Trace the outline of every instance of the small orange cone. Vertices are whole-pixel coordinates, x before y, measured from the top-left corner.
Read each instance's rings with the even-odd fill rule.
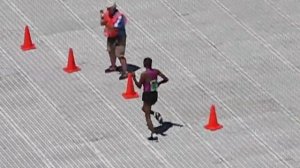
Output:
[[[32,42],[30,33],[29,28],[26,24],[24,35],[24,42],[22,46],[21,44],[21,48],[24,52],[25,51],[29,50],[34,49],[36,48],[34,44]]]
[[[216,110],[215,112],[215,107],[216,106],[212,105],[210,111],[210,115],[208,124],[204,126],[205,128],[210,130],[213,131],[223,128],[223,126],[218,123],[217,119]]]
[[[130,99],[139,97],[138,93],[136,91],[135,93],[133,82],[133,78],[131,73],[128,73],[127,87],[126,92],[121,95],[126,99]]]
[[[77,72],[75,71],[80,71],[80,68],[76,66],[74,57],[72,48],[70,48],[69,51],[68,62],[66,67],[62,69],[68,73]]]

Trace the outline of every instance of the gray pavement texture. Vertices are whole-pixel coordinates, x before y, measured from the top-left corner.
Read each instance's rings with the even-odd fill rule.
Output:
[[[231,168],[282,168],[289,167],[300,168],[300,24],[300,0],[121,0],[117,1],[119,8],[128,18],[127,32],[128,36],[126,55],[128,63],[141,66],[143,58],[152,57],[154,67],[161,69],[170,79],[169,83],[159,88],[159,101],[153,108],[161,113],[165,121],[184,125],[181,127],[173,126],[166,131],[167,136],[158,135],[158,141],[148,141],[149,134],[141,107],[142,103],[141,98],[126,100],[121,96],[126,86],[126,80],[118,81],[118,73],[105,74],[104,70],[110,64],[105,48],[106,42],[99,24],[99,10],[104,7],[105,0],[0,0],[0,156],[0,168]],[[212,133],[203,127],[207,122],[211,104],[215,104],[219,123],[225,127]],[[77,65],[82,69],[78,73],[67,74],[62,70],[66,65],[69,48],[73,48]],[[23,42],[25,25],[29,25],[32,39],[38,49],[23,52],[19,47]],[[159,124],[153,119],[155,125]]]

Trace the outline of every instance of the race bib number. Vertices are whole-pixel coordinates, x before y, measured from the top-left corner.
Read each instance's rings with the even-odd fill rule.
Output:
[[[158,85],[158,84],[157,80],[152,80],[151,82],[150,80],[151,91],[157,91]]]

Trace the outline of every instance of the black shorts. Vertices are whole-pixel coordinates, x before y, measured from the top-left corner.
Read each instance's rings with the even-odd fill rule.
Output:
[[[157,102],[158,96],[158,95],[157,91],[153,91],[155,92],[143,92],[142,97],[143,102],[144,102],[149,105],[153,105]]]
[[[115,37],[111,38],[113,37],[108,37],[107,40],[107,45],[112,46],[120,46],[118,45],[126,46],[126,36],[122,37],[121,36],[119,37]]]
[[[119,37],[111,38],[107,38],[107,51],[111,52],[112,51],[114,50],[116,56],[119,57],[123,57],[125,55],[126,41],[126,36],[124,37]]]

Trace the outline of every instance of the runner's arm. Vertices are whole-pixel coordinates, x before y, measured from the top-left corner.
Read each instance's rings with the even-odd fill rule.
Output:
[[[135,83],[138,88],[141,88],[143,83],[144,83],[145,78],[143,74],[143,72],[140,77],[140,79],[138,82],[134,73],[133,75],[133,79]]]
[[[159,83],[158,81],[158,86],[161,86],[159,85],[167,82],[168,82],[169,79],[162,73],[158,70],[158,76],[160,76],[163,80],[162,79]]]

